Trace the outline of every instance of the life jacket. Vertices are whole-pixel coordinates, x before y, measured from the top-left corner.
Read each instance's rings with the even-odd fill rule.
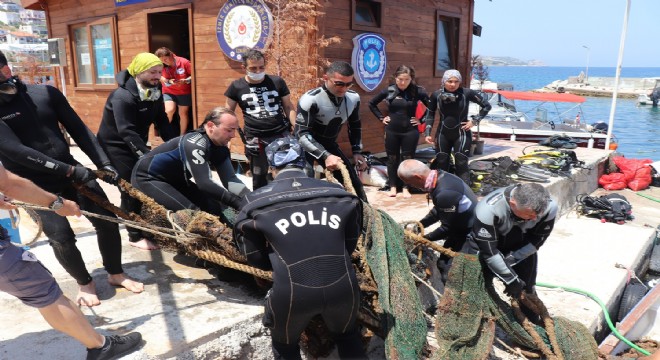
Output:
[[[581,194],[577,196],[577,210],[579,214],[592,217],[600,218],[601,222],[611,222],[619,224],[623,224],[626,220],[630,220],[634,219],[632,212],[632,207],[628,200],[622,195],[612,193],[614,194],[603,195],[598,197],[590,196],[586,194]]]

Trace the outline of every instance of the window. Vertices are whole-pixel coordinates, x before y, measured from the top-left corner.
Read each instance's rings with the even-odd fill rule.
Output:
[[[382,8],[381,0],[352,0],[351,3],[352,10],[351,29],[356,30],[373,31],[381,28]]]
[[[115,25],[114,18],[107,18],[87,23],[72,25],[70,28],[73,41],[74,64],[76,79],[76,86],[85,87],[115,87],[115,74],[117,67]]]
[[[459,27],[460,21],[458,17],[438,12],[437,19],[436,44],[436,55],[435,76],[441,76],[445,70],[456,68],[457,64],[459,37]]]

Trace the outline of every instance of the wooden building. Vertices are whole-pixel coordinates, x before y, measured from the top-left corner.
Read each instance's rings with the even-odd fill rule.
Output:
[[[94,133],[98,128],[107,95],[116,87],[114,73],[126,68],[136,54],[147,51],[152,52],[162,46],[167,46],[177,54],[191,60],[194,69],[192,122],[197,126],[209,109],[225,103],[224,92],[231,81],[243,75],[239,62],[232,60],[222,52],[217,39],[216,26],[220,9],[227,0],[21,0],[25,8],[46,11],[49,38],[63,38],[66,49],[66,65],[64,69],[67,98]],[[384,151],[383,127],[368,110],[367,101],[390,82],[390,74],[401,64],[412,65],[416,68],[418,82],[430,92],[438,88],[444,71],[448,68],[456,68],[469,80],[473,27],[474,0],[320,0],[324,14],[314,19],[318,28],[311,36],[310,44],[321,37],[340,36],[341,42],[325,48],[316,49],[310,45],[310,52],[331,60],[351,61],[354,36],[367,32],[379,34],[385,39],[387,60],[386,76],[378,88],[371,92],[355,87],[362,97],[363,141],[365,150],[377,153]],[[232,151],[243,153],[241,141],[233,141]],[[346,134],[343,130],[340,140],[344,149],[349,149]]]

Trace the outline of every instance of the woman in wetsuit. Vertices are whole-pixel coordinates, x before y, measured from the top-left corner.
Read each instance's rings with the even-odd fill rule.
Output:
[[[415,72],[413,68],[402,64],[396,70],[393,76],[396,83],[383,90],[369,101],[369,107],[372,112],[385,126],[385,147],[388,158],[387,166],[390,189],[388,196],[395,197],[397,193],[397,188],[402,188],[404,198],[411,198],[408,187],[397,177],[397,169],[401,161],[414,158],[415,153],[419,138],[419,132],[417,126],[420,122],[415,117],[415,111],[419,99],[428,107],[429,98],[424,89],[415,83]],[[386,99],[388,106],[387,116],[383,115],[377,105]]]
[[[442,80],[442,87],[432,94],[425,122],[427,123],[425,134],[425,141],[430,144],[435,143],[437,153],[436,160],[439,168],[448,172],[450,155],[453,150],[455,163],[455,174],[469,185],[471,185],[468,163],[468,158],[472,141],[472,133],[470,129],[478,123],[491,110],[491,105],[474,90],[460,87],[462,78],[458,70],[453,69],[445,71]],[[468,119],[469,102],[475,102],[481,107],[478,116]],[[435,140],[431,136],[436,110],[440,115],[440,123]]]

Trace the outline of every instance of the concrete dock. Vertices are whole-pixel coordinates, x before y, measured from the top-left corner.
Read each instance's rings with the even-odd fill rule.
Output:
[[[145,292],[137,295],[108,285],[96,242],[94,230],[85,218],[72,218],[80,249],[96,284],[102,302],[100,306],[82,309],[90,321],[102,333],[142,332],[144,346],[124,359],[268,359],[272,358],[268,333],[261,325],[262,303],[254,288],[239,281],[227,282],[219,281],[209,270],[194,267],[189,258],[163,251],[142,251],[128,245],[126,231],[122,228],[124,270],[130,276],[145,283]],[[559,201],[562,213],[551,236],[539,252],[539,282],[577,288],[593,293],[606,303],[611,314],[616,314],[621,293],[631,271],[641,274],[655,240],[657,227],[660,221],[660,204],[652,199],[642,197],[629,190],[620,191],[633,205],[635,220],[619,225],[579,216],[572,209],[575,195],[582,193],[604,194],[603,189],[597,190],[597,180],[609,151],[578,148],[576,152],[579,159],[585,161],[587,169],[574,170],[571,178],[554,178],[547,186],[552,195]],[[0,300],[5,308],[0,314],[0,359],[82,359],[85,355],[85,349],[74,340],[51,329],[35,309],[27,307],[11,296],[1,293]],[[602,314],[597,304],[588,298],[571,293],[539,287],[537,292],[552,314],[583,322],[600,340],[608,331],[603,328]],[[366,187],[371,204],[386,211],[397,221],[418,220],[430,210],[425,194],[414,194],[412,199],[392,198],[372,187]],[[68,297],[75,298],[77,286],[55,259],[44,235],[31,244],[31,250],[52,272]],[[519,156],[528,144],[488,139],[482,157]],[[496,342],[491,359],[514,359],[518,357],[508,354]],[[24,241],[35,234],[34,228],[25,215],[21,235]],[[370,359],[383,359],[384,355],[376,340],[372,342],[369,353]],[[111,200],[119,205],[119,191],[108,184],[102,184]],[[83,164],[94,167],[75,145],[71,150]],[[660,188],[651,188],[642,192],[660,202]]]

